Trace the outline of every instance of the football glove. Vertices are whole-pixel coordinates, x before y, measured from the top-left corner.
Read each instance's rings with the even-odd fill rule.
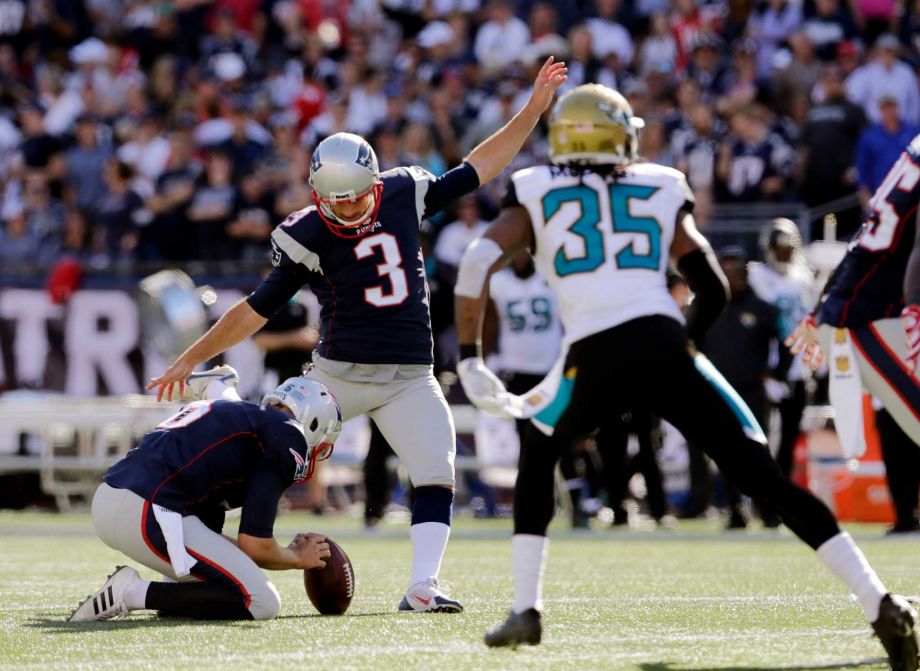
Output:
[[[901,317],[904,325],[907,348],[905,360],[909,370],[914,373],[917,369],[918,358],[920,360],[920,305],[908,305],[902,310]]]
[[[821,351],[818,338],[818,327],[811,314],[800,322],[790,336],[785,340],[785,344],[790,350],[792,354],[797,355],[801,352],[803,362],[813,370],[819,369],[824,360],[824,355]]]
[[[512,403],[512,396],[505,388],[503,384],[486,366],[482,357],[470,357],[460,361],[457,365],[457,371],[463,390],[471,402],[478,408],[493,415],[507,419],[513,418],[508,409]]]

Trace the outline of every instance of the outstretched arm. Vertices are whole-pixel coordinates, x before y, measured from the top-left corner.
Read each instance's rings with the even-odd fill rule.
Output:
[[[513,206],[504,209],[498,217],[492,222],[482,238],[468,248],[461,259],[455,291],[455,314],[461,360],[470,356],[479,356],[483,321],[488,301],[489,279],[494,272],[502,268],[519,252],[532,247],[533,237],[529,215],[523,206]]]
[[[505,209],[491,225],[483,237],[469,246],[461,260],[455,289],[456,303],[455,316],[460,347],[457,372],[466,395],[478,408],[499,416],[510,417],[507,405],[510,396],[499,379],[486,367],[482,357],[482,336],[483,320],[489,300],[489,279],[494,272],[507,264],[510,259],[522,250],[532,248],[532,232],[528,213],[523,206],[513,206]]]
[[[185,392],[185,381],[198,365],[235,345],[256,332],[266,323],[267,319],[255,311],[245,299],[241,299],[222,316],[214,326],[185,351],[161,376],[151,379],[145,389],[150,390],[157,387],[157,401],[162,400],[165,394],[167,400],[172,400],[174,384],[178,383],[180,396]]]
[[[525,106],[504,126],[472,150],[465,160],[475,169],[481,185],[495,178],[515,157],[540,118],[552,102],[556,89],[567,79],[566,75],[567,69],[564,62],[555,62],[551,55],[541,68],[535,82],[530,98]]]

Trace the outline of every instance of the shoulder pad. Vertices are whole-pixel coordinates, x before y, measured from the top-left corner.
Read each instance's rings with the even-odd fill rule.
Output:
[[[285,265],[285,260],[306,266],[309,270],[322,273],[318,255],[309,248],[314,246],[313,240],[318,227],[323,225],[318,216],[309,216],[316,213],[316,208],[311,205],[290,215],[280,224],[275,228],[271,235],[272,253],[272,262],[274,266],[279,267]]]

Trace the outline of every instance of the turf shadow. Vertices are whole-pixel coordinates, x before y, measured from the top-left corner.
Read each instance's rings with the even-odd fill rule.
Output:
[[[43,631],[52,634],[82,634],[92,631],[120,630],[153,627],[157,628],[183,626],[221,626],[232,625],[236,627],[254,628],[260,625],[251,621],[207,620],[194,620],[186,618],[170,617],[133,618],[128,620],[104,621],[81,623],[69,623],[58,617],[37,617],[25,622],[22,626]]]
[[[315,618],[338,617],[347,618],[375,616],[373,617],[386,616],[397,616],[401,614],[397,611],[390,611],[347,613],[340,615],[324,615],[320,613],[294,614],[276,616],[274,619],[278,620],[291,619],[306,619]]]
[[[752,666],[688,666],[683,664],[666,662],[650,663],[643,663],[637,664],[642,671],[781,671],[827,671],[841,669],[857,669],[886,663],[885,658],[875,658],[856,662],[847,662],[818,665],[799,665],[762,667]]]

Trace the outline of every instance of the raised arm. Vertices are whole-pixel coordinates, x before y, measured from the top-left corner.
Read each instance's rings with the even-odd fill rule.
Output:
[[[566,75],[567,69],[564,62],[555,62],[551,55],[541,68],[535,80],[532,93],[526,105],[504,126],[473,149],[465,159],[476,171],[481,185],[498,176],[517,154],[542,115],[552,102],[556,89],[567,79]]]

